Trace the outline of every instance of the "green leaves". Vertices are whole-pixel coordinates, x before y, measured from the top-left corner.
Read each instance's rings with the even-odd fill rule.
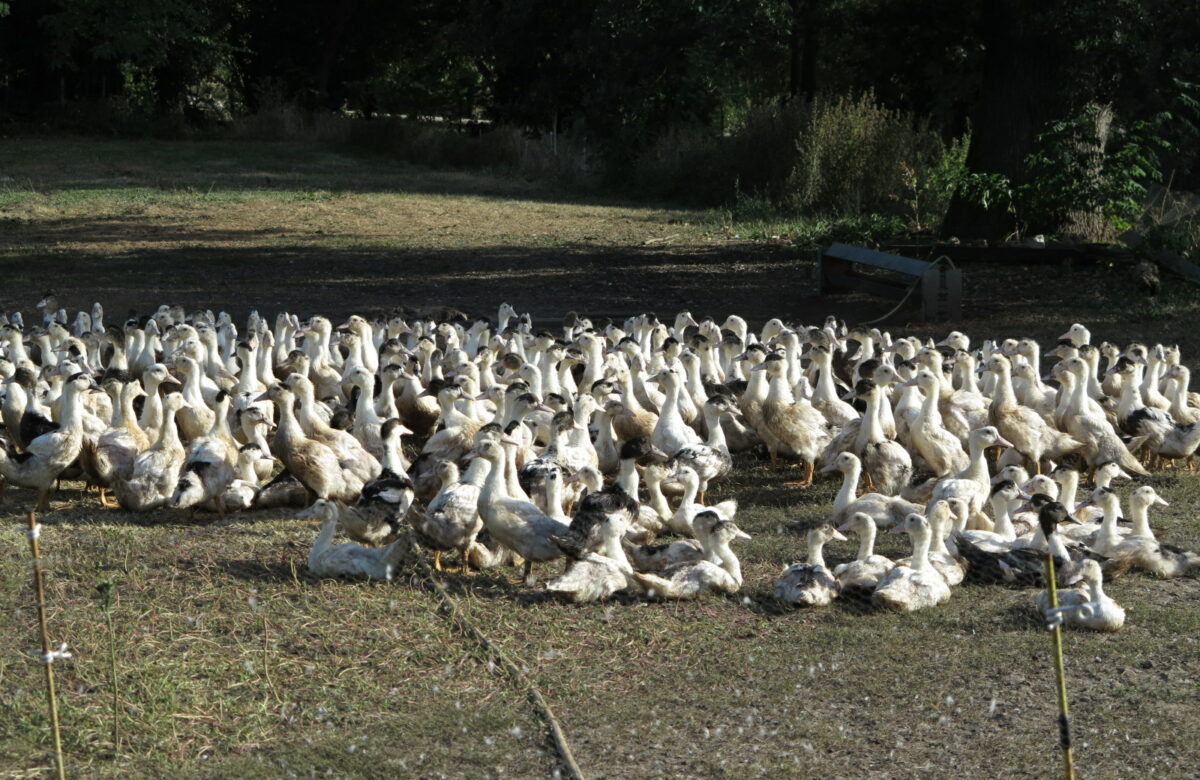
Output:
[[[958,183],[957,193],[987,209],[1002,205],[1014,218],[1017,233],[1057,232],[1082,215],[1093,215],[1101,219],[1114,236],[1133,226],[1142,214],[1149,184],[1164,181],[1162,154],[1174,147],[1166,135],[1181,122],[1174,113],[1164,110],[1145,120],[1137,120],[1124,127],[1115,119],[1110,107],[1090,104],[1073,116],[1051,122],[1037,138],[1036,149],[1025,157],[1026,182],[1015,186],[1008,177],[993,173],[966,173]]]

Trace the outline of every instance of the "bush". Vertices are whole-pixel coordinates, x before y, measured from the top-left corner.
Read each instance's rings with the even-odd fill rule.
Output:
[[[866,93],[856,98],[847,96],[819,100],[813,105],[810,119],[797,142],[797,158],[789,176],[785,203],[798,210],[833,215],[894,212],[916,185],[942,157],[942,144],[937,135],[908,115],[879,106],[872,93]]]
[[[760,201],[787,212],[828,217],[873,214],[902,217],[918,230],[940,220],[965,162],[966,139],[959,139],[947,146],[927,124],[901,112],[885,109],[869,93],[856,97],[821,98],[810,105],[801,101],[763,107],[749,112],[738,127],[724,136],[715,136],[709,129],[692,125],[675,127],[662,135],[625,176],[625,181],[641,193],[690,201],[697,204],[745,210],[745,203]]]

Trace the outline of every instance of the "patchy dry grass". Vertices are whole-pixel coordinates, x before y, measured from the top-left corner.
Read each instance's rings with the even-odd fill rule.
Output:
[[[647,309],[822,319],[829,311],[862,318],[887,310],[880,300],[816,297],[809,263],[783,244],[730,242],[698,212],[588,200],[507,178],[430,171],[307,145],[6,141],[0,148],[0,307],[31,307],[47,286],[71,309],[102,299],[115,316],[170,300],[246,313],[250,308],[343,313],[445,304],[488,313],[505,298],[549,323],[569,309],[616,316]],[[257,512],[210,523],[170,512],[138,516],[106,510],[68,484],[44,520],[53,637],[70,642],[76,657],[58,666],[68,761],[77,776],[545,776],[555,770],[543,729],[526,698],[436,611],[436,599],[411,579],[387,584],[312,581],[303,566],[316,527],[279,513]],[[769,598],[778,569],[802,555],[802,532],[823,519],[836,487],[828,481],[802,491],[783,484],[794,475],[748,458],[713,495],[740,499],[739,523],[755,537],[740,547],[748,585],[738,597],[685,604],[614,603],[572,607],[507,582],[504,573],[447,574],[445,584],[474,623],[517,658],[557,712],[587,776],[1052,776],[1058,767],[1050,640],[1033,619],[1030,592],[963,586],[943,608],[906,616],[880,614],[852,602],[813,612],[781,611]],[[1090,778],[1194,774],[1200,745],[1197,580],[1159,582],[1131,576],[1108,589],[1130,611],[1126,629],[1112,637],[1070,633],[1066,641],[1078,763]],[[1075,319],[1089,323],[1097,339],[1179,341],[1187,361],[1200,347],[1192,328],[1198,304],[1194,290],[1172,285],[1156,300],[1144,299],[1103,267],[968,269],[968,320],[956,324],[976,339],[1019,332],[1050,341]],[[27,548],[16,528],[31,494],[9,489],[1,510],[0,604],[0,776],[43,775],[49,759],[40,670],[27,654],[36,644]],[[1200,549],[1200,479],[1171,471],[1150,481],[1173,504],[1154,517],[1165,540]],[[115,582],[114,627],[118,647],[119,745],[113,745],[107,627],[94,590],[103,579]],[[905,538],[884,535],[880,552],[899,552]],[[854,545],[832,545],[831,562],[851,558]],[[929,335],[946,329],[918,323],[909,329]]]
[[[172,513],[135,517],[102,510],[70,488],[45,520],[53,636],[70,642],[76,658],[59,666],[66,748],[75,771],[90,776],[192,774],[371,776],[382,767],[425,776],[543,776],[555,767],[541,726],[527,700],[442,618],[430,593],[411,579],[389,584],[312,581],[302,565],[316,528],[309,523],[261,511],[203,525]],[[769,595],[777,571],[800,555],[802,531],[823,517],[834,487],[825,482],[806,493],[780,484],[787,475],[748,461],[722,492],[743,501],[738,522],[755,537],[741,549],[748,586],[737,597],[679,604],[615,603],[574,607],[506,581],[504,573],[446,574],[445,583],[469,619],[517,658],[561,719],[588,776],[764,776],[776,773],[887,776],[935,771],[985,772],[1001,761],[1006,774],[1051,775],[1055,764],[1053,679],[1049,637],[1035,623],[1029,592],[963,586],[943,608],[910,615],[882,614],[853,601],[810,613],[779,610]],[[1130,577],[1108,588],[1130,611],[1128,627],[1114,637],[1072,633],[1065,640],[1080,762],[1090,776],[1186,772],[1194,763],[1200,724],[1193,712],[1200,661],[1196,579],[1166,582]],[[11,532],[0,541],[0,628],[10,642],[0,662],[0,763],[25,772],[48,760],[40,671],[24,652],[36,645],[25,539]],[[1153,480],[1172,505],[1157,524],[1166,538],[1200,548],[1196,479],[1169,474]],[[116,583],[120,748],[114,751],[106,628],[94,589],[102,579]],[[5,525],[16,528],[18,506],[33,497],[17,490],[6,505]],[[853,557],[851,544],[829,549],[833,562]],[[884,536],[882,553],[899,553],[903,540]]]

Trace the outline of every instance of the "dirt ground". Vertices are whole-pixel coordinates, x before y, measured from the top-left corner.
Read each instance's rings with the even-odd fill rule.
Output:
[[[497,175],[434,172],[304,145],[0,140],[0,309],[31,314],[40,294],[52,289],[70,312],[102,300],[111,323],[165,303],[271,316],[279,309],[335,316],[448,306],[491,317],[502,300],[552,326],[569,310],[614,319],[643,311],[819,322],[830,312],[857,322],[883,315],[892,303],[874,297],[817,296],[810,253],[783,240],[749,241],[717,214],[584,197]],[[312,581],[302,567],[315,529],[283,512],[256,512],[220,521],[165,512],[140,517],[103,510],[69,484],[46,519],[54,632],[70,639],[77,657],[61,668],[68,757],[82,776],[373,777],[381,772],[420,777],[553,776],[557,767],[527,699],[442,615],[428,592],[405,581],[386,585]],[[559,715],[586,777],[1047,777],[1058,773],[1050,639],[1033,618],[1028,591],[963,586],[944,607],[912,615],[881,614],[853,601],[811,613],[779,610],[769,595],[779,569],[802,556],[804,530],[825,520],[837,485],[825,480],[804,491],[786,484],[796,474],[747,456],[713,497],[739,499],[738,523],[754,537],[740,548],[747,584],[738,597],[668,605],[628,601],[573,607],[507,581],[506,572],[444,575],[448,590],[482,631],[514,655]],[[1200,749],[1197,580],[1127,578],[1108,589],[1131,613],[1127,629],[1113,636],[1070,634],[1066,650],[1081,777],[1196,776]],[[893,330],[934,336],[958,327],[974,339],[1029,334],[1049,343],[1073,321],[1087,322],[1097,339],[1179,342],[1187,362],[1200,346],[1193,327],[1200,297],[1178,284],[1149,299],[1131,286],[1119,268],[1047,265],[1010,268],[968,267],[963,320],[922,324],[911,309],[895,317]],[[25,539],[8,532],[0,538],[0,635],[18,637],[0,655],[0,776],[38,776],[48,767],[39,670],[24,654],[33,641]],[[1200,549],[1200,479],[1172,470],[1149,480],[1173,505],[1154,517],[1165,538],[1190,549]],[[107,628],[93,591],[102,578],[117,581],[121,735],[112,742]],[[9,490],[0,517],[5,528],[21,523],[29,492]],[[881,553],[899,555],[905,539],[880,536]],[[853,544],[827,550],[832,562],[852,558]]]

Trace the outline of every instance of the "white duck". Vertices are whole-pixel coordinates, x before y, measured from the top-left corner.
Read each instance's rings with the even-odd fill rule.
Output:
[[[732,459],[720,420],[723,414],[732,410],[732,404],[726,396],[714,395],[705,402],[702,412],[709,435],[707,443],[686,445],[675,452],[672,460],[677,463],[683,463],[695,470],[700,479],[699,492],[699,501],[703,504],[710,480],[728,475],[732,468]]]
[[[933,500],[952,498],[960,498],[966,502],[970,510],[969,527],[975,529],[992,530],[992,522],[981,510],[991,491],[991,482],[985,455],[986,449],[992,446],[1010,447],[1013,445],[1002,437],[994,426],[987,426],[972,431],[969,436],[970,457],[968,467],[951,478],[945,478],[939,481],[933,491]]]
[[[858,553],[854,561],[838,565],[832,571],[842,591],[873,591],[881,578],[896,565],[892,560],[874,553],[874,547],[877,531],[876,523],[870,515],[862,512],[856,512],[836,530],[840,532],[852,531],[859,536],[860,542]]]
[[[895,495],[908,485],[912,478],[913,466],[910,454],[901,444],[886,437],[881,417],[881,410],[884,405],[885,398],[883,389],[870,380],[860,380],[855,389],[856,394],[865,400],[867,404],[855,443],[855,451],[861,454],[863,468],[868,477],[869,488],[887,495]]]
[[[156,442],[149,449],[137,454],[128,480],[118,479],[113,486],[119,505],[128,511],[145,511],[163,506],[175,491],[184,461],[185,451],[179,437],[176,421],[176,413],[187,405],[181,393],[172,391],[162,401],[162,411],[163,417]]]
[[[9,446],[0,450],[0,472],[5,482],[38,490],[37,510],[49,511],[49,491],[55,480],[79,456],[83,442],[83,408],[82,395],[95,384],[85,373],[76,373],[68,378],[64,386],[60,420],[55,430],[51,430],[29,441],[23,452],[19,453]]]
[[[896,567],[882,579],[872,595],[873,602],[879,606],[898,611],[913,611],[938,605],[950,599],[950,589],[943,577],[930,563],[928,557],[932,535],[928,520],[922,515],[915,513],[908,516],[903,524],[895,529],[892,533],[907,532],[913,539],[913,551],[909,565]]]
[[[1000,480],[993,485],[990,500],[994,518],[994,526],[992,531],[963,529],[960,534],[977,547],[988,552],[1002,552],[1013,549],[1017,538],[1011,515],[1011,510],[1014,503],[1020,499],[1021,494],[1015,482],[1011,480]]]
[[[599,550],[584,552],[571,563],[564,573],[546,584],[546,590],[562,595],[574,603],[585,603],[604,599],[630,586],[633,569],[626,557],[620,541],[628,529],[630,516],[627,512],[597,513],[593,531],[599,538]]]
[[[679,463],[669,481],[681,483],[684,487],[684,495],[668,523],[671,529],[676,533],[686,535],[694,535],[693,520],[698,513],[704,511],[706,507],[697,502],[700,480],[695,471],[685,464]],[[723,518],[732,520],[737,510],[737,500],[728,499],[711,506]]]
[[[382,548],[363,546],[353,542],[333,545],[332,540],[337,528],[339,514],[333,502],[321,500],[304,512],[299,517],[317,516],[322,520],[322,526],[308,557],[308,570],[314,577],[353,577],[386,580],[390,580],[409,557],[409,538],[403,537]]]
[[[665,570],[661,576],[649,573],[633,573],[630,577],[652,598],[675,599],[689,599],[716,592],[733,593],[740,589],[743,581],[740,563],[730,546],[734,539],[750,539],[749,535],[740,529],[730,520],[721,519],[717,512],[705,511],[696,516],[696,535],[710,555],[710,559],[676,565]]]
[[[806,562],[793,564],[785,569],[775,584],[774,594],[777,599],[792,605],[827,606],[840,594],[840,582],[826,566],[823,555],[823,547],[829,540],[848,541],[842,533],[831,525],[824,525],[810,530],[807,535],[808,557]]]
[[[934,372],[923,368],[911,379],[901,385],[901,387],[917,386],[924,396],[920,410],[909,430],[912,446],[937,476],[945,476],[965,469],[969,461],[958,438],[944,427],[938,405],[940,390],[940,379]]]
[[[1124,625],[1125,610],[1103,591],[1103,577],[1100,564],[1093,560],[1083,560],[1079,573],[1080,583],[1075,589],[1057,590],[1058,610],[1064,626],[1084,628],[1101,631],[1117,631]],[[1048,593],[1043,591],[1036,596],[1036,604],[1039,611],[1045,615],[1049,615],[1050,605]]]
[[[217,407],[213,416],[212,426],[206,435],[193,439],[188,446],[180,478],[168,503],[175,508],[197,507],[211,500],[222,517],[226,513],[223,501],[225,491],[234,479],[234,465],[237,459],[237,452],[227,425],[230,396],[223,390],[216,395]]]
[[[1148,507],[1153,504],[1169,506],[1148,484],[1136,489],[1130,497],[1130,513],[1133,526],[1128,535],[1111,550],[1112,566],[1119,568],[1129,566],[1146,571],[1162,579],[1182,576],[1191,568],[1200,566],[1200,555],[1158,542],[1148,522]]]
[[[252,442],[244,445],[239,449],[237,460],[234,467],[234,477],[220,499],[226,512],[235,512],[250,509],[254,504],[260,492],[257,464],[263,458],[258,444]]]
[[[443,481],[443,488],[429,503],[424,512],[413,520],[412,525],[418,542],[435,551],[434,568],[441,571],[441,553],[445,550],[458,549],[466,565],[467,553],[484,524],[479,514],[479,496],[484,482],[491,468],[491,462],[483,458],[473,458],[461,480],[457,479],[458,469],[452,461],[442,461],[437,470]]]
[[[540,508],[528,501],[509,497],[507,490],[506,469],[506,456],[501,441],[483,440],[477,447],[479,456],[488,460],[491,465],[479,495],[479,511],[485,527],[495,540],[520,555],[525,561],[524,582],[529,584],[533,581],[532,564],[561,558],[562,552],[550,537],[565,534],[568,530],[567,524],[542,512]]]
[[[899,524],[911,513],[923,511],[923,506],[896,496],[888,496],[878,493],[868,493],[858,497],[856,491],[862,468],[860,459],[851,452],[843,452],[838,455],[834,462],[824,468],[823,472],[840,471],[843,475],[843,483],[834,501],[833,507],[832,522],[838,524],[845,523],[855,512],[862,512],[871,516],[878,525],[888,527]]]
[[[681,379],[678,369],[667,367],[651,379],[660,383],[664,389],[665,397],[657,422],[651,434],[651,442],[670,457],[685,447],[702,443],[696,431],[685,423],[680,412],[680,399]],[[716,425],[718,431],[720,426]]]

